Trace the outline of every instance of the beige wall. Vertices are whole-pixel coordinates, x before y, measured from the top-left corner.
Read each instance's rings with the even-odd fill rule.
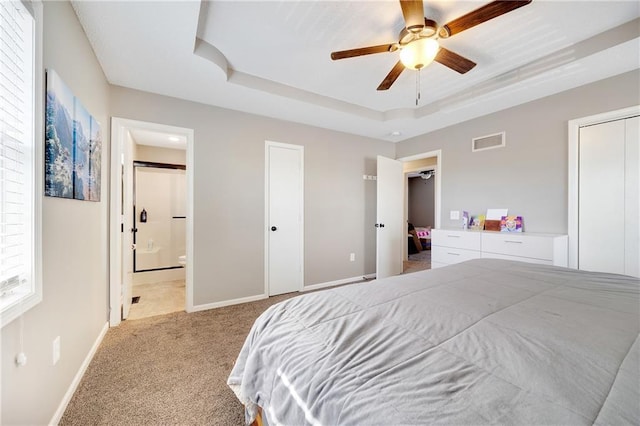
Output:
[[[186,151],[182,150],[156,147],[145,145],[141,145],[135,144],[135,151],[134,160],[161,163],[171,164],[186,165]]]
[[[203,305],[264,294],[264,206],[265,140],[302,145],[305,149],[305,286],[364,275],[375,272],[375,181],[364,181],[362,174],[376,175],[376,155],[395,156],[395,146],[390,143],[165,97],[113,86],[111,110],[113,116],[194,129],[194,264],[194,305]],[[349,262],[349,253],[356,253],[356,262]]]
[[[44,2],[44,66],[57,72],[62,79],[101,125],[103,140],[102,169],[102,193],[100,203],[47,197],[43,198],[43,301],[24,315],[24,351],[28,360],[26,367],[17,367],[13,361],[19,351],[20,333],[20,318],[2,328],[1,405],[1,425],[43,425],[51,420],[74,377],[107,320],[108,314],[107,255],[107,210],[109,195],[108,175],[109,133],[110,128],[108,106],[109,86],[69,2]],[[61,336],[61,359],[56,365],[52,366],[52,343],[56,336]]]
[[[442,227],[459,227],[459,221],[449,221],[449,210],[467,210],[471,215],[482,214],[489,208],[509,208],[509,213],[523,216],[525,231],[534,232],[567,233],[567,168],[568,160],[567,124],[568,120],[640,104],[640,72],[637,70],[472,120],[399,143],[397,147],[396,159],[441,148],[442,196]],[[506,131],[506,147],[471,153],[471,138]]]

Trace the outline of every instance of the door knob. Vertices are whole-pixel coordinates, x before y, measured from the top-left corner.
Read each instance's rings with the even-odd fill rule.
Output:
[[[277,229],[277,227],[276,226],[272,226],[271,229],[271,231],[276,231]]]

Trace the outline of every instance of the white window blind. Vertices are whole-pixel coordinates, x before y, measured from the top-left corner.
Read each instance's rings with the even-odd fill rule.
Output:
[[[36,218],[34,203],[35,195],[35,113],[35,19],[20,1],[0,1],[0,193],[0,304],[3,316],[2,325],[14,318],[6,318],[5,312],[35,293],[36,287],[34,278],[35,260],[34,242]]]

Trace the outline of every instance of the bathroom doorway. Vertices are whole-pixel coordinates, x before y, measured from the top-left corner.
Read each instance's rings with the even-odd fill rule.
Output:
[[[193,229],[193,149],[194,133],[192,129],[112,117],[111,172],[110,245],[110,326],[117,326],[123,319],[135,319],[185,310],[189,313],[193,306],[193,275],[192,271]],[[140,192],[141,184],[152,189],[150,193]],[[144,219],[141,223],[141,211],[145,210]]]

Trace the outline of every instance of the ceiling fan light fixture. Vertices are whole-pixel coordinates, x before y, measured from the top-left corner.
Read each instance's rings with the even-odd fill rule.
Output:
[[[434,38],[422,38],[413,41],[403,47],[400,53],[400,60],[405,67],[411,69],[418,70],[427,66],[433,61],[439,50],[439,44]]]

